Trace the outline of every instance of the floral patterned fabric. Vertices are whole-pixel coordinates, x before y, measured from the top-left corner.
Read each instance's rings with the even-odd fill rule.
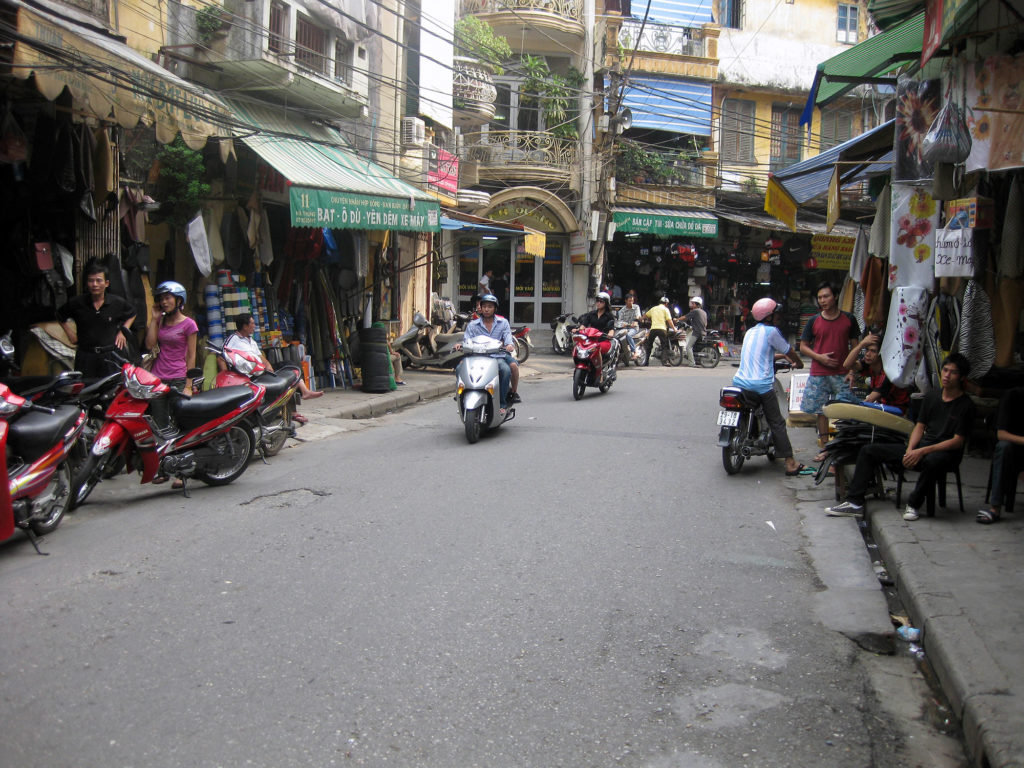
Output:
[[[923,356],[922,343],[922,326],[927,322],[928,300],[928,290],[920,287],[898,287],[894,291],[881,352],[884,371],[892,383],[896,386],[906,388],[914,381],[915,374]]]
[[[934,258],[935,232],[939,219],[939,206],[928,188],[894,184],[892,192],[892,212],[889,285],[890,290],[898,286],[915,286],[931,288],[934,282]]]
[[[934,164],[925,160],[922,154],[924,140],[938,112],[941,84],[940,80],[915,81],[902,74],[897,80],[897,104],[895,134],[895,160],[892,178],[894,182],[926,182],[931,184],[934,177]]]
[[[1024,144],[1020,141],[1024,132],[1024,116],[1021,112],[1022,100],[1021,84],[1024,80],[1024,53],[1013,56],[1001,54],[967,64],[966,90],[967,120],[973,143],[966,165],[966,172],[983,169],[998,170],[1024,166]]]

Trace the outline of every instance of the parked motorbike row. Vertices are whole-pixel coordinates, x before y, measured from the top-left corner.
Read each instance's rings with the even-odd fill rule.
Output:
[[[18,527],[26,532],[38,552],[36,536],[54,531],[67,511],[84,502],[100,482],[124,471],[138,471],[142,484],[178,479],[188,497],[187,481],[195,479],[212,486],[227,485],[243,474],[256,451],[264,458],[276,454],[296,431],[291,418],[300,378],[297,368],[269,372],[261,360],[248,352],[208,345],[207,350],[225,363],[213,389],[199,392],[202,370],[188,371],[198,390],[191,397],[174,390],[144,368],[124,358],[115,347],[96,349],[120,359],[122,370],[87,385],[78,372],[66,371],[55,377],[11,378],[15,351],[9,333],[0,339],[0,372],[6,376],[0,384],[0,460],[8,477],[0,484],[0,541],[8,539]]]
[[[680,366],[685,358],[685,347],[689,328],[681,327],[673,331],[668,331],[669,347],[662,351],[661,338],[655,339],[651,351],[651,356],[673,366]],[[705,368],[715,368],[721,360],[723,340],[715,329],[708,329],[704,337],[694,345],[693,352],[696,365]],[[567,354],[573,350],[573,336],[578,326],[578,317],[572,314],[562,314],[551,321],[552,335],[552,349],[557,354]],[[619,354],[618,365],[627,366],[631,361],[640,366],[647,362],[647,352],[644,344],[649,331],[643,327],[635,331],[634,340],[637,345],[637,356],[632,358],[626,339],[628,328],[617,325],[615,335],[619,342]]]
[[[465,329],[471,317],[468,313],[455,313],[453,323],[445,323],[435,316],[430,322],[420,311],[413,315],[413,326],[396,338],[393,344],[394,349],[401,357],[403,366],[414,369],[430,367],[452,368],[457,365],[465,353],[463,349],[455,349],[462,341]],[[511,327],[515,345],[514,358],[521,364],[528,359],[532,346],[529,326],[521,325]]]

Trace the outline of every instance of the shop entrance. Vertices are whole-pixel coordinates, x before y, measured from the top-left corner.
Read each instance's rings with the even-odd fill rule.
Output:
[[[563,263],[566,244],[564,238],[548,238],[543,260],[525,252],[520,240],[490,240],[486,238],[464,238],[459,241],[460,264],[459,303],[461,311],[471,311],[471,297],[478,292],[479,279],[488,269],[493,270],[490,286],[499,303],[498,312],[508,318],[514,324],[527,324],[533,326],[549,322],[560,314],[562,305]]]

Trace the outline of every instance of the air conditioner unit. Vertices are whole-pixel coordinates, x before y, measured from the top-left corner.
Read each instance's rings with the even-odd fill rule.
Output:
[[[401,121],[401,143],[403,147],[422,147],[425,143],[425,124],[422,119],[415,117],[403,117]]]

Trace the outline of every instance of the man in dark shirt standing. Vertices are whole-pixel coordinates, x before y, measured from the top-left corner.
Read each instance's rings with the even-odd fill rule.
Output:
[[[701,296],[693,296],[689,303],[690,310],[684,318],[684,322],[691,327],[686,339],[685,353],[689,366],[695,366],[696,362],[693,353],[694,346],[705,336],[707,328],[707,315],[703,308],[703,302]]]
[[[913,521],[919,518],[919,508],[926,494],[941,474],[956,467],[962,458],[964,447],[972,429],[976,411],[975,405],[963,388],[970,370],[970,362],[960,353],[952,353],[946,359],[941,370],[941,389],[929,393],[924,399],[919,416],[905,448],[899,444],[883,443],[869,443],[860,448],[853,477],[845,501],[825,510],[829,516],[863,516],[866,492],[874,480],[876,468],[884,462],[901,460],[903,467],[920,473],[903,515],[904,520]]]
[[[77,345],[75,360],[75,369],[81,372],[84,378],[98,378],[113,372],[118,366],[111,358],[109,353],[96,354],[95,347],[114,345],[123,350],[126,346],[128,332],[135,319],[135,308],[123,297],[106,293],[109,286],[109,277],[106,266],[97,261],[90,261],[85,268],[85,277],[87,293],[76,296],[57,310],[57,318],[71,342]],[[74,321],[73,327],[69,321]]]
[[[979,510],[976,517],[977,523],[990,524],[999,520],[1004,502],[1008,500],[1008,493],[1014,486],[1018,475],[1024,466],[1024,386],[1008,390],[1001,398],[996,423],[996,431],[997,443],[993,452],[990,490],[988,498],[988,506]]]

